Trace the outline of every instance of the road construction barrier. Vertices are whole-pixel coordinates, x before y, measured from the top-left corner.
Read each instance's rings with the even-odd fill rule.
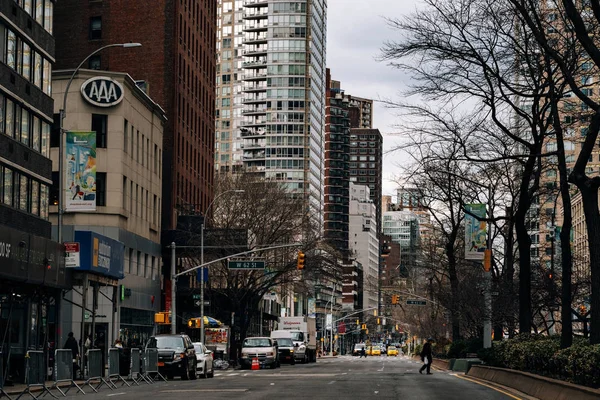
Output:
[[[65,397],[69,390],[74,387],[83,394],[85,393],[78,384],[74,381],[75,367],[77,360],[73,359],[72,354],[72,350],[68,349],[55,349],[54,366],[54,383],[50,389],[56,389]],[[63,392],[64,386],[60,389],[59,384],[59,383],[69,382],[70,384]]]
[[[141,354],[140,349],[136,348],[131,349],[130,358],[130,377],[133,383],[139,386],[139,382],[143,381],[148,384],[152,383],[141,373]]]
[[[17,400],[25,394],[28,394],[35,399],[41,396],[41,394],[35,395],[31,392],[31,387],[41,387],[43,395],[50,394],[53,398],[57,398],[49,389],[46,385],[46,377],[47,369],[45,353],[42,351],[35,351],[31,350],[26,353],[26,363],[25,378],[26,388],[19,395],[16,399]]]
[[[159,372],[158,363],[158,350],[153,348],[145,349],[144,358],[144,374],[145,378],[151,381],[162,379],[163,381],[167,382],[167,379]]]
[[[0,397],[5,396],[10,400],[12,400],[10,396],[4,390],[4,373],[3,368],[4,364],[4,360],[2,352],[0,352]]]
[[[87,351],[87,379],[84,384],[84,387],[88,386],[97,393],[99,388],[104,384],[112,390],[113,388],[112,384],[110,384],[105,380],[103,375],[102,354],[102,349],[91,349]],[[97,382],[97,386],[92,385],[92,381]]]
[[[120,359],[123,348],[110,348],[108,351],[108,380],[111,385],[115,388],[117,387],[115,383],[117,382],[121,382],[121,386],[125,385],[130,386],[129,384],[120,373]]]

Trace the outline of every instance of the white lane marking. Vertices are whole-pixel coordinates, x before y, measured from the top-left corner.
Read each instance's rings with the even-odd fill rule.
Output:
[[[107,394],[107,397],[117,396],[119,395],[123,395],[127,393],[124,392],[119,393]]]
[[[276,384],[274,383],[270,383],[271,386],[274,386]]]
[[[336,382],[335,379],[334,381],[330,381],[328,384],[330,385]]]
[[[374,391],[375,394],[378,394],[380,392],[378,391]]]
[[[233,376],[240,375],[240,373],[231,373],[226,376]]]
[[[160,392],[163,393],[183,393],[204,392],[246,392],[250,389],[225,389],[227,388],[220,389],[217,388],[213,389],[184,389],[164,390]]]

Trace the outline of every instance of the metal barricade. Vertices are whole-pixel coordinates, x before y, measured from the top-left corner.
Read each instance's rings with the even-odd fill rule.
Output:
[[[98,349],[91,349],[87,351],[87,370],[88,378],[85,382],[83,386],[90,386],[94,392],[98,392],[97,388],[98,390],[105,383],[111,390],[113,389],[112,384],[110,384],[105,380],[103,376],[102,355],[102,350]],[[91,382],[94,381],[98,381],[98,385],[94,387]]]
[[[121,376],[120,371],[120,353],[123,349],[115,348],[110,348],[108,351],[108,380],[115,388],[117,387],[115,383],[121,381],[121,386],[125,385],[130,386],[128,382]]]
[[[3,368],[4,364],[4,360],[2,352],[0,352],[0,397],[5,396],[10,400],[12,400],[10,396],[4,390],[4,373]]]
[[[76,361],[72,357],[72,350],[68,349],[55,349],[54,368],[54,382],[50,390],[55,388],[65,397],[68,392],[72,387],[76,387],[79,392],[86,394],[74,380],[74,365]],[[69,382],[70,384],[64,392],[59,385],[59,384],[63,382]]]
[[[142,381],[146,382],[147,384],[151,383],[141,372],[141,357],[139,349],[135,348],[136,349],[131,349],[130,358],[130,376],[133,382],[134,383],[139,386],[139,382]]]
[[[20,393],[16,400],[25,394],[28,394],[35,399],[36,399],[42,395],[50,394],[53,398],[57,398],[48,388],[45,383],[47,370],[45,354],[43,351],[35,351],[31,350],[26,353],[26,362],[25,379],[26,387],[24,391]],[[37,396],[31,392],[31,387],[42,387],[42,392]]]
[[[161,379],[167,382],[167,379],[159,372],[158,363],[158,349],[145,349],[144,364],[144,376],[148,379],[152,381]]]

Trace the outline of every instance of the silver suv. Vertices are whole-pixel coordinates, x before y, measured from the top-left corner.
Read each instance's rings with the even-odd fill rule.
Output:
[[[280,366],[277,343],[276,340],[268,337],[251,337],[245,339],[242,345],[242,349],[240,363],[242,369],[246,369],[251,367],[253,359],[257,359],[260,366],[263,367],[269,366],[273,369]]]

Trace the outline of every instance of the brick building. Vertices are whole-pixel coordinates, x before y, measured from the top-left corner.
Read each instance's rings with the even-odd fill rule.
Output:
[[[191,206],[197,212],[205,210],[213,197],[214,144],[216,21],[216,1],[200,2],[169,0],[158,0],[151,3],[119,0],[111,0],[82,2],[78,0],[62,0],[56,3],[55,19],[61,22],[55,26],[57,69],[73,69],[92,52],[104,45],[116,43],[139,42],[143,47],[133,49],[109,48],[90,58],[83,67],[129,73],[144,88],[150,97],[165,109],[167,117],[164,133],[162,162],[163,172],[162,230],[174,229],[176,225],[177,207],[184,206],[189,210]]]

